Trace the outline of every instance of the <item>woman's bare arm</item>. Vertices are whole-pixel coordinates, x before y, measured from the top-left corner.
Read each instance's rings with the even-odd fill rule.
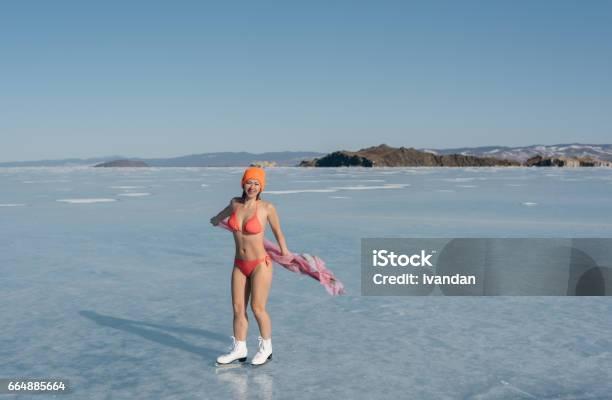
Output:
[[[285,239],[280,226],[280,222],[275,208],[273,204],[268,204],[268,220],[273,233],[278,243],[281,250],[281,255],[286,255],[290,254],[290,253],[286,245]]]
[[[215,216],[210,219],[211,224],[215,226],[216,226],[224,219],[230,216],[233,210],[233,205],[234,199],[230,200],[230,204],[219,213]]]

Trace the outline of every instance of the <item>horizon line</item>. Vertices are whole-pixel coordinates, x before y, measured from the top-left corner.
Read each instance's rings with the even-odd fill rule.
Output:
[[[395,147],[382,142],[381,144],[364,147],[358,150],[348,150],[344,149],[325,152],[306,150],[288,150],[272,151],[253,153],[246,151],[218,151],[199,153],[193,153],[170,156],[144,157],[134,156],[127,157],[122,155],[107,155],[83,157],[65,157],[4,161],[0,161],[0,164],[13,163],[40,162],[51,161],[74,160],[81,160],[102,159],[113,158],[129,160],[146,159],[169,159],[183,157],[194,156],[206,154],[219,154],[223,153],[230,154],[234,154],[245,153],[255,155],[259,155],[281,153],[307,153],[328,154],[337,151],[357,151],[372,147],[377,147],[382,145],[386,145],[390,147]],[[500,145],[488,145],[474,146],[452,147],[440,148],[428,147],[401,146],[397,147],[413,148],[417,150],[434,150],[438,151],[460,149],[472,149],[492,147],[507,148],[517,148],[539,146],[569,146],[573,145],[590,146],[611,146],[612,143],[590,143],[573,142],[569,143],[542,144],[542,143],[516,146]]]

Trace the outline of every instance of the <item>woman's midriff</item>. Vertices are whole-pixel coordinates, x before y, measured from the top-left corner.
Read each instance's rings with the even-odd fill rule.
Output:
[[[271,263],[271,259],[265,251],[263,244],[263,239],[261,238],[250,237],[246,238],[241,233],[235,233],[234,235],[236,247],[236,251],[234,263],[234,266],[238,267],[246,277],[249,277],[258,266],[263,263]]]

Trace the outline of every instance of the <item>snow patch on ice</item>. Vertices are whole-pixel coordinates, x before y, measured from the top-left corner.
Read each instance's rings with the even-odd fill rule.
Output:
[[[387,184],[383,185],[379,185],[369,186],[364,185],[350,186],[341,186],[328,188],[314,189],[307,189],[285,190],[267,191],[266,194],[278,194],[276,195],[285,194],[308,193],[326,193],[335,192],[343,190],[365,190],[388,189],[401,189],[410,186],[410,184]]]
[[[111,202],[115,202],[116,200],[117,199],[107,198],[75,198],[73,199],[59,199],[55,200],[58,202],[62,202],[74,204],[83,204],[96,203]]]
[[[111,186],[108,188],[115,189],[124,189],[122,190],[138,189],[144,188],[147,186]]]
[[[131,192],[127,193],[122,193],[117,195],[119,196],[134,197],[138,197],[147,196],[151,195],[151,193],[141,192],[143,193],[135,192]]]
[[[60,179],[55,180],[51,179],[53,180],[27,180],[22,182],[22,183],[29,184],[48,183],[65,183],[70,182],[70,180]]]
[[[345,186],[335,187],[332,189],[343,190],[364,190],[387,189],[401,189],[410,186],[410,184],[385,184],[387,185],[369,186],[361,186],[363,185],[355,186]]]
[[[286,194],[307,193],[320,193],[335,192],[338,190],[332,189],[302,189],[298,190],[288,190],[268,191],[264,192],[267,194],[275,194],[279,195]]]

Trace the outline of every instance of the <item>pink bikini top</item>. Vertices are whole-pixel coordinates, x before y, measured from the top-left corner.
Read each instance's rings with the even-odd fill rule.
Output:
[[[243,233],[248,234],[257,234],[263,231],[259,220],[257,217],[257,209],[258,203],[256,203],[256,208],[255,212],[251,218],[247,220],[242,231]],[[237,219],[235,210],[231,215],[228,221],[229,227],[234,231],[241,231],[240,226]]]

